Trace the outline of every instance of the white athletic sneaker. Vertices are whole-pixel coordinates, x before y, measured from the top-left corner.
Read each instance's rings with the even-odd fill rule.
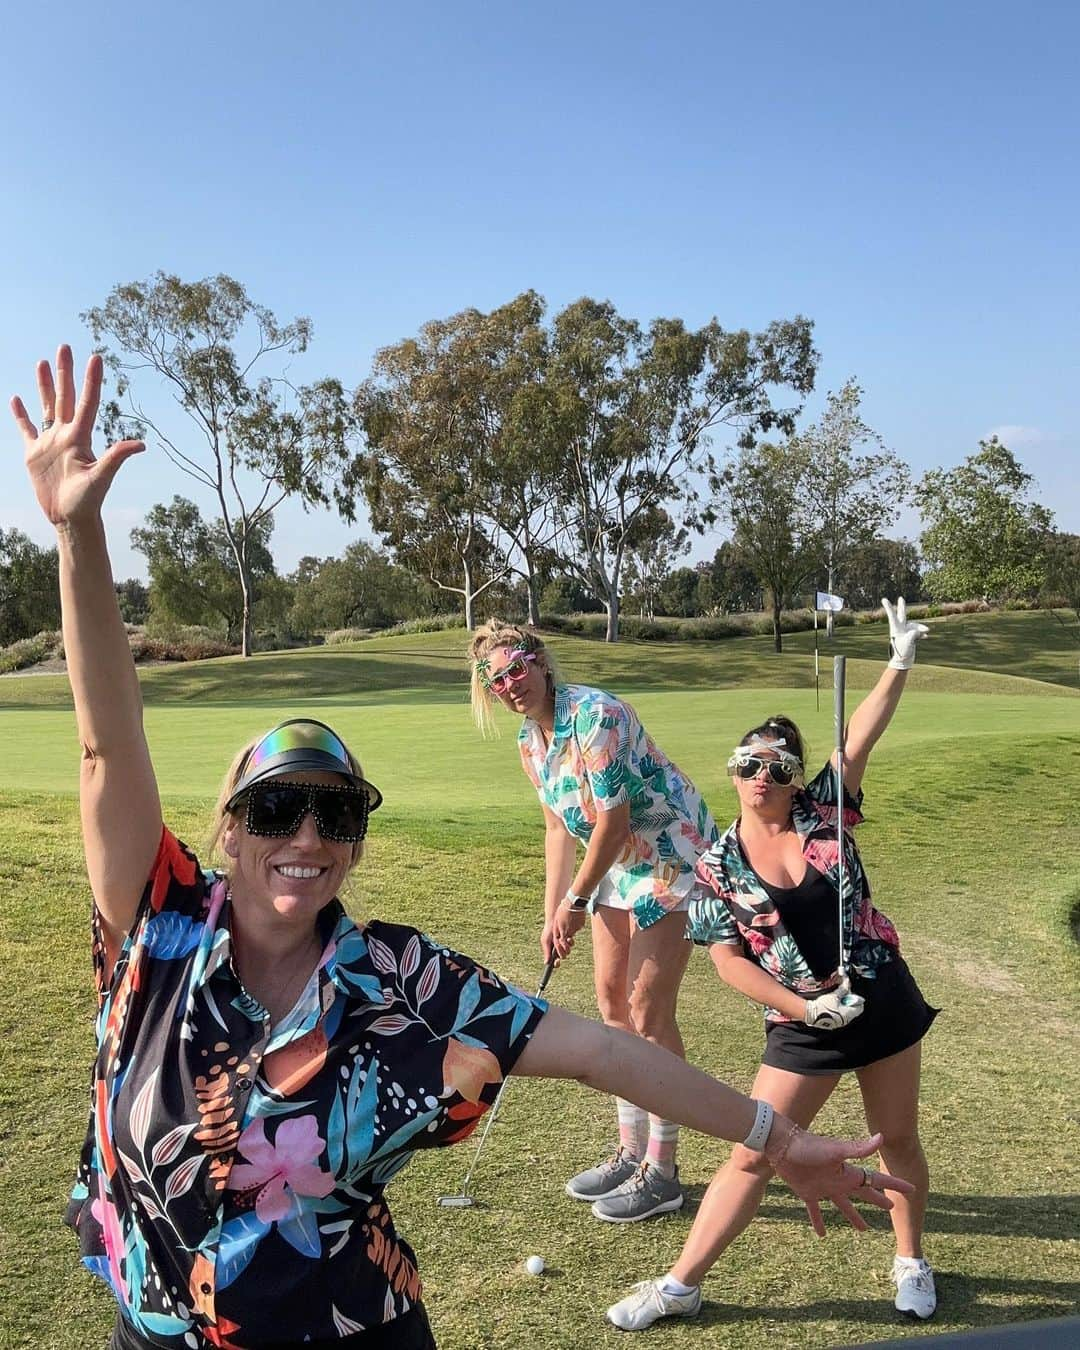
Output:
[[[607,1309],[606,1319],[618,1328],[627,1331],[637,1331],[644,1330],[663,1317],[674,1316],[693,1317],[699,1313],[702,1301],[700,1287],[685,1295],[665,1293],[662,1289],[664,1277],[638,1283],[634,1286],[632,1293]]]
[[[907,1258],[897,1256],[894,1261],[892,1279],[897,1288],[895,1306],[898,1311],[922,1320],[930,1318],[936,1310],[937,1300],[933,1271],[929,1264],[922,1258]]]

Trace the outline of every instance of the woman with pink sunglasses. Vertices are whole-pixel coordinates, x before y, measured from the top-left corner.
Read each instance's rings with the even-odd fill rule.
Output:
[[[632,1031],[682,1056],[683,1045],[676,1019],[676,1001],[691,949],[685,938],[686,910],[701,886],[694,873],[697,858],[719,837],[716,825],[696,786],[654,744],[631,706],[603,690],[562,681],[550,652],[533,630],[493,620],[476,631],[472,643],[472,706],[482,732],[490,728],[495,703],[523,717],[518,739],[523,768],[537,790],[545,820],[545,897],[541,946],[544,959],[567,957],[587,915],[591,915],[596,998],[605,1023]],[[591,1203],[594,1217],[609,1222],[632,1222],[681,1208],[685,1200],[675,1161],[678,1126],[618,1098],[619,1144],[613,1155],[571,1178],[565,1189],[571,1197]]]

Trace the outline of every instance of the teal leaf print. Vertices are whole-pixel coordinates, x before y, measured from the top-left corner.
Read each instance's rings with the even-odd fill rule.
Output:
[[[616,796],[626,779],[626,770],[622,762],[616,759],[603,768],[598,770],[591,774],[591,781],[595,795],[599,798],[611,798]]]
[[[803,959],[793,939],[787,935],[782,935],[771,945],[770,954],[776,963],[776,967],[783,978],[787,980],[795,980],[808,972]]]
[[[635,903],[634,908],[634,914],[638,924],[642,928],[650,926],[665,917],[666,912],[654,897],[650,896]]]
[[[277,1224],[277,1232],[301,1255],[317,1259],[321,1256],[321,1244],[316,1213],[303,1211],[301,1213]]]
[[[563,822],[567,830],[577,838],[588,839],[591,835],[593,827],[586,818],[582,810],[578,807],[574,806],[565,809],[562,813]]]
[[[224,1223],[219,1238],[217,1259],[215,1268],[217,1289],[226,1288],[238,1277],[250,1262],[262,1237],[270,1230],[271,1225],[259,1219],[252,1210]]]

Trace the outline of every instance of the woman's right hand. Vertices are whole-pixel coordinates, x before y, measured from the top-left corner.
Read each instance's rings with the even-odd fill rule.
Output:
[[[851,1201],[857,1199],[886,1210],[893,1208],[885,1191],[909,1195],[915,1188],[911,1183],[886,1173],[849,1162],[850,1158],[864,1158],[878,1151],[882,1138],[880,1134],[859,1140],[826,1138],[801,1129],[788,1119],[777,1116],[764,1153],[774,1170],[805,1204],[812,1227],[819,1236],[825,1236],[825,1228],[820,1209],[820,1200],[829,1199],[859,1232],[868,1226]],[[782,1136],[775,1142],[773,1136],[778,1133]]]
[[[52,524],[62,528],[98,518],[105,495],[123,461],[146,448],[142,440],[123,440],[114,444],[97,460],[91,448],[93,430],[100,402],[104,364],[97,353],[89,359],[80,398],[76,401],[72,351],[65,343],[57,350],[55,383],[49,362],[41,360],[37,367],[37,381],[42,410],[42,429],[38,431],[18,395],[11,400],[11,409],[24,440],[26,465],[39,505]]]
[[[545,966],[555,957],[554,936],[554,927],[553,920],[549,919],[545,921],[542,931],[540,942],[542,959]]]

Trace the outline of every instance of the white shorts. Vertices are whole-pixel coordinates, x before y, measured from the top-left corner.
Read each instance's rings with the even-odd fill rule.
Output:
[[[604,906],[623,911],[631,911],[637,898],[628,898],[621,895],[609,872],[602,880],[596,891],[595,902],[597,906]],[[686,912],[692,900],[699,897],[699,886],[701,896],[706,893],[702,883],[696,881],[694,886],[678,904],[669,908],[667,912],[672,913]]]

